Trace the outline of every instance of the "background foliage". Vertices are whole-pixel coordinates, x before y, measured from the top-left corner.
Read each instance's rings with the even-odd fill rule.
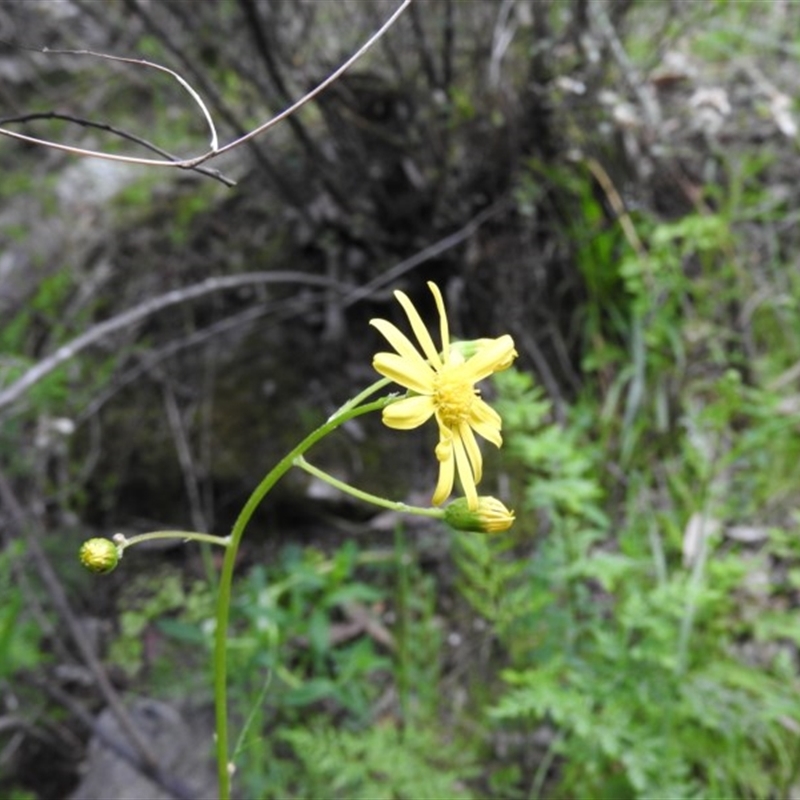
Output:
[[[241,551],[231,654],[239,790],[251,797],[787,797],[797,792],[800,751],[797,600],[800,589],[800,273],[797,268],[797,4],[777,2],[415,2],[381,44],[312,106],[214,165],[239,183],[232,190],[202,175],[112,166],[0,139],[0,392],[94,324],[210,277],[291,272],[284,283],[247,282],[142,316],[65,362],[0,412],[0,700],[0,784],[4,797],[65,797],[96,764],[87,745],[111,696],[158,698],[187,717],[207,706],[216,556],[199,548],[130,552],[116,573],[103,579],[79,574],[73,554],[88,533],[173,527],[225,532],[250,488],[296,440],[372,379],[369,317],[390,315],[390,288],[403,287],[425,310],[425,279],[442,284],[459,336],[514,335],[520,364],[484,390],[503,415],[505,447],[490,460],[484,487],[517,510],[511,533],[490,539],[379,516],[291,475],[261,512]],[[349,55],[395,6],[388,2],[105,2],[17,2],[2,5],[2,118],[56,111],[71,118],[5,124],[73,144],[141,154],[134,144],[74,119],[111,124],[180,154],[203,151],[205,134],[176,83],[160,75],[83,57],[40,53],[13,46],[89,49],[150,58],[180,71],[208,101],[227,141],[282,109]],[[371,491],[410,499],[434,486],[429,443],[423,435],[398,438],[371,421],[354,425],[313,456],[326,468]],[[211,746],[211,730],[198,724],[196,750]]]

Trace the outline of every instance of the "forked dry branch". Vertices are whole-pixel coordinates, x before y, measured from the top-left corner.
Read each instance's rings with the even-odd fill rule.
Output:
[[[43,53],[80,56],[89,56],[156,70],[169,74],[184,88],[199,107],[208,125],[211,137],[209,150],[200,155],[186,159],[151,159],[81,148],[51,140],[43,139],[0,127],[0,134],[25,142],[82,156],[140,165],[192,169],[239,146],[264,133],[291,116],[330,86],[362,57],[394,24],[413,0],[402,0],[401,4],[375,33],[348,59],[316,86],[287,108],[254,129],[223,146],[219,146],[217,131],[211,113],[197,91],[178,73],[162,65],[143,59],[133,59],[87,50],[51,50],[44,48]]]

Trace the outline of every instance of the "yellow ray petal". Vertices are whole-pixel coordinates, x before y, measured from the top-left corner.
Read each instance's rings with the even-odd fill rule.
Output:
[[[482,476],[482,456],[474,435],[472,428],[466,423],[461,423],[459,430],[459,434],[464,444],[467,455],[471,466],[475,484],[480,483]]]
[[[470,427],[480,436],[498,448],[502,446],[502,436],[496,428],[472,421],[470,421]]]
[[[453,440],[453,449],[458,475],[470,510],[475,510],[478,506],[478,496],[474,478],[468,457],[465,451],[464,443],[460,437],[456,436]]]
[[[468,422],[480,435],[500,447],[502,440],[500,434],[502,423],[501,416],[480,397],[476,397],[472,403]]]
[[[450,349],[449,326],[442,296],[438,286],[434,283],[429,281],[427,284],[429,288],[434,296],[440,320],[440,327],[441,345],[444,356],[444,363],[449,363]]]
[[[455,464],[452,446],[449,441],[441,441],[436,449],[436,455],[439,462],[439,474],[436,487],[431,501],[433,505],[439,506],[449,497],[452,492],[454,482]]]
[[[377,353],[373,359],[373,367],[376,371],[408,389],[423,394],[430,394],[433,389],[433,379],[434,373],[428,364],[420,359],[418,364],[393,353]]]
[[[409,430],[421,426],[434,414],[434,404],[431,396],[416,396],[399,400],[384,408],[382,414],[382,421],[390,428],[402,430]]]
[[[406,294],[398,290],[393,293],[403,307],[406,313],[413,330],[419,342],[423,352],[431,364],[436,368],[440,368],[442,364],[441,359],[435,346],[419,314]]]
[[[427,363],[413,344],[394,324],[382,319],[372,319],[369,323],[378,330],[387,340],[392,347],[394,347],[398,354],[413,361],[418,361]]]

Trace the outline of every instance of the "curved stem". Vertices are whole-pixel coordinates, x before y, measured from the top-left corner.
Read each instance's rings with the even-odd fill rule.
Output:
[[[372,384],[360,393],[346,402],[335,412],[331,416],[328,421],[332,420],[352,409],[358,406],[369,397],[381,389],[393,383],[389,378],[382,378]],[[394,396],[391,396],[385,400],[398,399]]]
[[[367,404],[353,407],[353,401],[346,404],[327,421],[304,439],[277,464],[263,479],[250,496],[236,519],[225,554],[220,577],[216,614],[216,624],[213,660],[216,727],[216,747],[220,800],[230,800],[230,786],[231,766],[228,762],[227,675],[226,645],[230,612],[232,581],[237,552],[244,532],[253,514],[265,496],[303,453],[346,421],[370,412],[382,409],[397,398],[392,395]],[[354,399],[365,397],[385,385],[385,381],[378,381]]]
[[[327,483],[342,492],[368,503],[394,511],[439,519],[444,518],[445,512],[442,508],[422,507],[412,506],[402,502],[392,501],[356,488],[338,479],[306,461],[302,455],[294,459],[294,465]]]
[[[118,544],[123,551],[132,545],[147,541],[162,539],[179,539],[183,541],[195,541],[206,542],[224,547],[228,547],[231,540],[230,536],[223,537],[214,535],[191,531],[168,531],[155,531],[128,537],[119,534],[114,537],[114,542]]]

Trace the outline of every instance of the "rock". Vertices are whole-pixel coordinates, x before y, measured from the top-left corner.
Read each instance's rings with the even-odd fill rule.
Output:
[[[160,761],[161,766],[167,776],[184,787],[189,798],[213,798],[216,794],[216,779],[211,756],[213,729],[210,719],[203,719],[204,714],[196,713],[190,716],[199,718],[190,721],[171,705],[148,698],[139,698],[129,706],[130,717]],[[173,800],[174,796],[144,776],[108,744],[109,739],[129,748],[127,739],[111,709],[106,709],[99,716],[97,722],[98,729],[90,742],[84,775],[79,785],[70,796],[70,800]]]

